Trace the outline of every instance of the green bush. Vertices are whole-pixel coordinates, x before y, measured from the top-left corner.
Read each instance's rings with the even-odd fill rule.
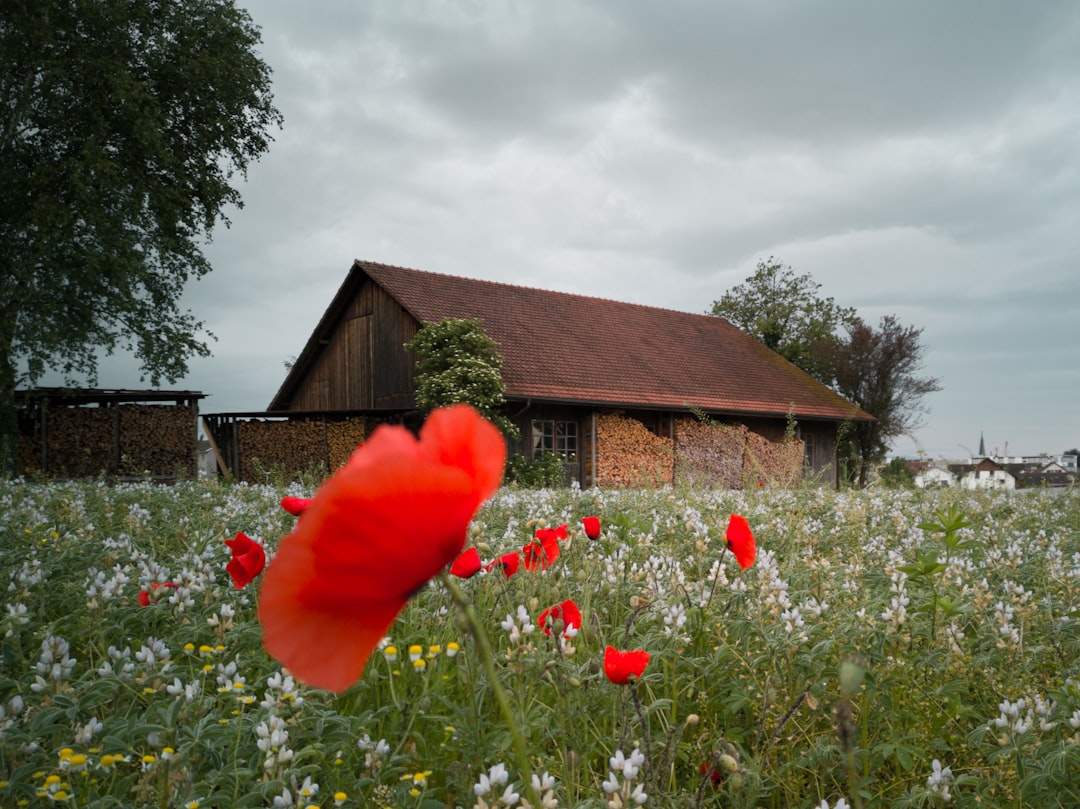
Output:
[[[506,483],[524,488],[536,489],[560,487],[566,485],[566,474],[562,457],[554,452],[543,452],[540,456],[530,459],[520,454],[513,454],[507,459]]]

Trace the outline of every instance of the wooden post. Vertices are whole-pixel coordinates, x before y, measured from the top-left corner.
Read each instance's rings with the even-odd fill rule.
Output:
[[[218,468],[222,474],[228,474],[228,469],[214,438],[211,430],[205,419],[200,418],[203,428],[209,444],[214,454]]]

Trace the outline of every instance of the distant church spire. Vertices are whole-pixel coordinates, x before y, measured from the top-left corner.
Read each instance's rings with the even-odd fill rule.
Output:
[[[984,439],[982,431],[980,434],[979,455],[983,457],[986,456]]]

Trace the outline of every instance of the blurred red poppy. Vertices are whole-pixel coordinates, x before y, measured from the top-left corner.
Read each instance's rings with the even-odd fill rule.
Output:
[[[699,766],[699,773],[703,776],[707,776],[714,788],[719,788],[723,782],[723,775],[718,771],[708,762],[702,762]]]
[[[549,636],[553,634],[552,630],[556,622],[562,622],[560,634],[570,627],[580,629],[582,621],[581,613],[574,600],[567,600],[551,607],[540,614],[538,624],[542,631]]]
[[[311,498],[303,498],[291,496],[286,496],[281,499],[280,504],[283,509],[288,513],[294,516],[300,516],[303,511],[311,504]]]
[[[601,523],[599,518],[595,516],[589,516],[582,519],[583,526],[586,536],[590,539],[594,540],[599,538],[601,531]]]
[[[567,524],[563,524],[555,528],[544,528],[536,529],[534,535],[541,543],[546,544],[552,541],[560,541],[566,539],[568,535],[568,528]]]
[[[754,537],[745,518],[737,514],[731,514],[726,533],[727,546],[733,553],[740,567],[744,570],[753,565],[756,555],[756,546]]]
[[[450,573],[458,577],[467,579],[479,572],[481,568],[481,561],[479,555],[478,549],[474,547],[470,547],[455,559],[450,568]]]
[[[546,570],[561,554],[557,536],[552,529],[541,529],[545,531],[542,539],[538,530],[538,540],[531,542],[522,548],[522,555],[525,567],[527,571]]]
[[[234,539],[225,541],[226,545],[231,549],[232,557],[225,569],[233,579],[235,589],[241,589],[248,584],[263,571],[266,561],[265,551],[262,545],[252,540],[242,532],[238,532]]]
[[[604,672],[608,679],[613,683],[622,685],[630,682],[630,678],[640,678],[650,660],[650,653],[644,650],[635,650],[621,651],[606,645],[604,659]]]
[[[150,590],[140,590],[137,599],[138,604],[143,607],[151,605],[151,591],[155,591],[161,588],[167,588],[176,589],[176,585],[171,582],[166,582],[162,583],[151,583],[149,586]]]
[[[433,410],[417,438],[403,427],[381,425],[347,463],[322,485],[292,532],[283,539],[263,579],[258,612],[267,651],[299,679],[311,685],[335,691],[344,690],[360,676],[369,657],[409,598],[461,553],[474,512],[500,485],[507,447],[500,431],[466,404]]]
[[[501,567],[507,579],[517,573],[520,565],[521,558],[519,553],[515,551],[504,555],[487,564],[484,569],[489,571],[496,567]]]

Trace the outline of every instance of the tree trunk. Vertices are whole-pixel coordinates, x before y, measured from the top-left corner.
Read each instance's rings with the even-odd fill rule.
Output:
[[[0,477],[11,476],[17,474],[18,456],[18,421],[15,400],[16,370],[7,345],[0,344]]]

